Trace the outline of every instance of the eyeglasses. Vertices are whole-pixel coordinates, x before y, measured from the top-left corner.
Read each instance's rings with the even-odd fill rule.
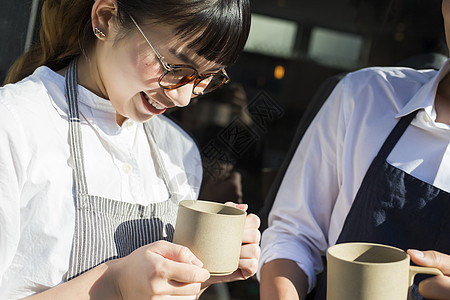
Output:
[[[131,15],[129,16],[146,41],[155,53],[165,70],[163,74],[159,78],[158,82],[160,87],[164,89],[176,89],[192,82],[194,82],[192,93],[195,95],[203,95],[212,91],[224,84],[228,83],[230,80],[224,69],[216,73],[201,74],[194,68],[188,65],[176,64],[168,64],[163,57],[157,50]]]

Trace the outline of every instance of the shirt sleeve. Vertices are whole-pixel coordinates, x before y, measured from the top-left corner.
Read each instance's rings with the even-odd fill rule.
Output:
[[[3,100],[3,96],[0,92],[0,290],[3,279],[3,275],[12,262],[14,256],[19,243],[20,235],[20,204],[21,186],[24,181],[24,171],[26,168],[23,162],[23,154],[27,151],[26,140],[23,134],[23,130]]]
[[[344,84],[340,81],[315,117],[298,146],[282,181],[269,216],[268,227],[263,233],[261,245],[262,251],[259,268],[265,263],[277,259],[288,259],[296,262],[301,269],[305,272],[308,278],[309,293],[316,284],[316,274],[322,271],[322,258],[328,246],[328,234],[330,223],[330,218],[339,190],[339,153],[342,153],[342,137],[345,133],[345,118],[343,113],[342,102],[344,95]]]

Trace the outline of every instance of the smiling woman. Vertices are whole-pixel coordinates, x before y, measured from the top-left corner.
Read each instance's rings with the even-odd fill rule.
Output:
[[[0,298],[67,299],[101,298],[122,299],[152,299],[167,296],[197,297],[211,284],[245,279],[255,274],[259,255],[259,218],[251,213],[247,216],[238,270],[231,275],[212,278],[191,251],[171,243],[179,200],[197,199],[202,177],[201,157],[195,142],[180,128],[163,115],[167,108],[187,105],[192,97],[212,90],[229,81],[225,68],[236,60],[243,48],[249,32],[250,13],[248,0],[44,0],[40,43],[18,59],[9,72],[6,85],[0,89],[0,259]]]

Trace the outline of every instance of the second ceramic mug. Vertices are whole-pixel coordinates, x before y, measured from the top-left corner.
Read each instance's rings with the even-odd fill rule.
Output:
[[[240,209],[215,202],[198,200],[182,200],[179,205],[175,230],[173,242],[187,247],[201,260],[205,268],[213,275],[225,275],[230,274],[238,268],[239,259],[246,216],[246,212]]]
[[[327,252],[328,256],[327,263],[327,300],[404,300],[409,299],[409,295],[413,281],[415,275],[419,273],[437,275],[443,275],[442,272],[435,268],[410,266],[410,257],[406,252],[398,248],[385,245],[366,243],[342,243],[330,247]]]

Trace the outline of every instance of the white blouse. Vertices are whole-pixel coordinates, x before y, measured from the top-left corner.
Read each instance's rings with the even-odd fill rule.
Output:
[[[348,74],[336,87],[314,119],[299,145],[281,184],[269,217],[269,228],[263,232],[260,267],[265,263],[275,259],[289,259],[296,262],[308,276],[309,292],[316,284],[315,274],[322,271],[321,257],[329,246],[335,244],[366,171],[387,137],[399,119],[415,110],[420,110],[387,159],[390,164],[412,175],[450,193],[450,126],[435,122],[436,116],[434,101],[438,83],[449,72],[450,64],[448,60],[444,67],[438,72],[431,70],[418,71],[406,68],[368,68]]]
[[[46,67],[40,67],[30,76],[18,83],[0,88],[0,299],[17,299],[59,284],[68,268],[75,221],[73,174],[72,163],[68,138],[67,106],[64,94],[64,78]],[[89,194],[143,205],[167,200],[169,195],[159,170],[152,156],[150,146],[142,124],[128,119],[121,127],[116,124],[116,113],[110,102],[79,86],[79,105],[87,183]],[[165,116],[155,116],[149,121],[152,131],[176,193],[183,199],[197,199],[202,177],[202,165],[198,148],[190,136]]]

